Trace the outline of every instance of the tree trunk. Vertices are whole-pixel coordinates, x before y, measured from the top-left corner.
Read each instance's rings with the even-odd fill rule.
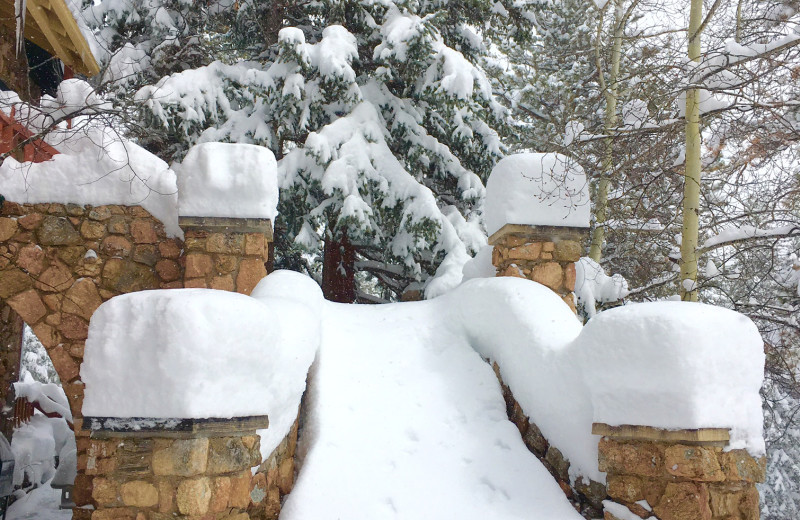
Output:
[[[615,23],[611,57],[611,68],[608,82],[605,86],[606,109],[604,131],[607,136],[604,141],[604,148],[601,172],[595,199],[595,225],[592,231],[589,257],[599,263],[602,256],[602,248],[605,237],[605,226],[607,218],[608,196],[611,175],[614,167],[613,158],[613,139],[610,135],[617,126],[617,106],[619,94],[618,86],[623,30],[625,24],[622,13],[621,0],[614,1]],[[603,75],[602,70],[598,70],[598,74]]]
[[[356,300],[355,283],[355,249],[348,239],[345,230],[338,237],[334,235],[326,238],[324,248],[322,283],[323,296],[328,300],[343,303],[352,303]]]
[[[697,269],[698,261],[697,256],[699,225],[700,184],[701,180],[701,147],[699,101],[699,90],[695,88],[687,89],[685,114],[686,126],[685,181],[684,187],[682,239],[681,244],[681,300],[686,301],[697,301]],[[688,53],[689,59],[694,62],[700,62],[701,44],[702,0],[691,0]]]

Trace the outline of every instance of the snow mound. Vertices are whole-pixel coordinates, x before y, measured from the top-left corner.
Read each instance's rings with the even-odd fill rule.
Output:
[[[86,390],[83,412],[85,416],[117,417],[196,418],[269,415],[271,419],[291,405],[291,390],[301,393],[305,385],[305,377],[316,347],[313,340],[300,342],[307,330],[298,323],[287,322],[289,311],[281,309],[283,302],[264,302],[236,293],[199,289],[173,289],[141,292],[115,297],[101,305],[92,317],[81,374]]]
[[[250,144],[212,143],[197,144],[190,149],[182,163],[173,165],[178,177],[178,211],[181,216],[264,218],[274,220],[277,213],[278,194],[277,179],[277,163],[271,151],[264,147]]]
[[[39,163],[20,163],[9,156],[0,166],[0,192],[10,201],[21,203],[70,203],[95,206],[111,204],[141,206],[162,222],[168,235],[172,237],[183,237],[177,218],[177,187],[174,173],[164,161],[137,145],[118,136],[112,129],[92,127],[87,129],[85,135],[73,136],[69,141],[51,142],[60,152],[52,160]],[[54,134],[51,141],[59,140]]]
[[[764,455],[760,391],[764,367],[763,341],[754,323],[743,315],[721,307],[689,302],[651,302],[618,307],[599,314],[587,323],[576,342],[581,358],[585,380],[591,389],[594,421],[615,425],[647,425],[666,429],[731,428],[730,449],[745,448],[755,455]]]
[[[587,179],[583,170],[575,161],[556,153],[522,153],[506,157],[496,164],[487,182],[484,214],[488,234],[492,235],[506,224],[511,224],[588,227],[590,219],[590,202]]]

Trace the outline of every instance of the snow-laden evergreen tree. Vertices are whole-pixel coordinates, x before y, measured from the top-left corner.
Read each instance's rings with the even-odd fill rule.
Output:
[[[137,90],[132,105],[143,112],[144,127],[134,132],[144,145],[168,160],[179,160],[191,144],[206,141],[248,142],[269,146],[280,162],[281,199],[276,242],[278,265],[316,269],[309,258],[321,259],[327,296],[344,302],[359,299],[392,300],[410,289],[423,289],[431,297],[460,280],[460,265],[487,241],[480,222],[484,179],[504,152],[498,133],[503,131],[509,114],[495,99],[480,59],[487,53],[483,34],[501,32],[521,40],[528,37],[526,15],[517,7],[487,1],[461,2],[373,2],[365,0],[328,1],[291,4],[255,1],[194,3],[166,0],[109,0],[87,7],[109,47],[109,69],[131,71],[111,77],[110,92],[120,85],[152,82]],[[124,57],[150,55],[150,61],[137,61],[141,73],[125,67]],[[378,289],[375,294],[356,293],[355,279]],[[117,90],[122,101],[131,88]],[[165,70],[173,73],[153,82]],[[130,43],[134,33],[142,43]]]

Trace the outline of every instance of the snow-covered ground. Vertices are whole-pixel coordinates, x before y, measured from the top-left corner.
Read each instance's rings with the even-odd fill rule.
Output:
[[[22,496],[10,506],[7,513],[6,520],[68,520],[72,518],[72,510],[60,510],[59,507],[61,494],[60,490],[51,488],[48,481],[48,483],[35,489],[29,493]]]
[[[524,445],[517,429],[506,417],[505,406],[495,374],[458,332],[442,326],[436,319],[420,320],[421,316],[436,314],[438,301],[373,306],[327,305],[324,312],[323,339],[309,397],[310,415],[305,433],[307,450],[296,486],[284,507],[281,520],[357,518],[392,519],[581,519],[549,473]]]

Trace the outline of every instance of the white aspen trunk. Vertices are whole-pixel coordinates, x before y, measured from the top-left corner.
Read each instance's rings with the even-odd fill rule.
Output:
[[[686,95],[686,108],[685,113],[686,129],[685,178],[683,206],[683,218],[681,252],[681,300],[686,301],[698,301],[697,287],[698,245],[701,168],[701,138],[700,133],[699,90],[695,88],[689,88]],[[689,59],[694,62],[700,62],[701,44],[702,0],[691,0],[688,51]]]
[[[613,139],[610,135],[617,125],[618,84],[624,21],[623,20],[622,0],[614,0],[614,29],[609,77],[605,90],[606,109],[604,131],[607,136],[604,141],[604,147],[600,178],[595,196],[595,226],[592,231],[589,257],[596,262],[601,261],[603,243],[605,239],[605,224],[607,220],[608,200],[608,194],[613,166]],[[602,71],[598,69],[598,74],[603,75]],[[602,19],[597,23],[602,23]]]

